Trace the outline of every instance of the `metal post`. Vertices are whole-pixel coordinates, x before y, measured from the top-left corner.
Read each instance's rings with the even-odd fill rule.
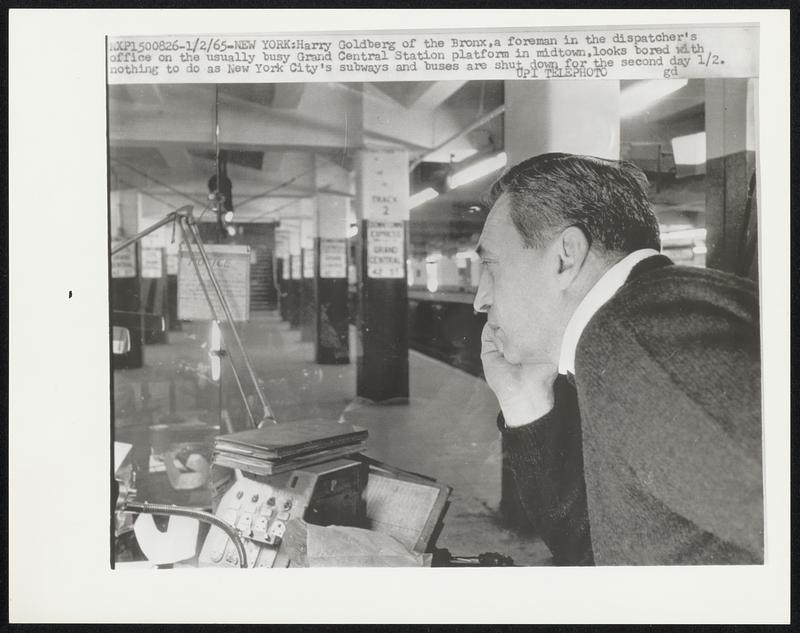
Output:
[[[197,247],[215,293],[224,312],[237,346],[241,354],[254,387],[263,408],[263,415],[262,422],[269,421],[273,423],[278,423],[262,391],[246,351],[236,329],[228,303],[215,276],[192,216],[193,205],[186,205],[169,213],[163,218],[135,235],[125,240],[110,250],[110,254],[113,255],[132,245],[151,233],[173,221],[177,221],[181,229],[183,239],[186,244],[188,252],[212,315],[215,320],[219,321],[215,306],[208,291],[193,253],[191,236]],[[231,359],[231,367],[250,420],[255,426],[255,420],[235,365]]]
[[[261,390],[256,376],[242,342],[235,327],[231,311],[223,292],[214,275],[210,262],[204,249],[203,244],[195,224],[187,219],[187,223],[189,227],[209,275],[210,279],[227,319],[229,323],[237,345],[241,354],[262,406],[264,417],[262,421],[270,421],[276,424],[276,419]]]
[[[184,225],[183,218],[180,218],[179,224],[184,241],[191,261],[198,278],[200,285],[210,309],[212,317],[215,321],[219,321],[218,314],[209,294],[201,273],[199,266],[196,261],[188,235],[189,231]],[[232,371],[240,394],[243,400],[244,405],[251,423],[255,426],[257,425],[245,393],[237,370],[232,359],[230,362]],[[220,333],[221,338],[224,343],[224,337],[221,330]]]

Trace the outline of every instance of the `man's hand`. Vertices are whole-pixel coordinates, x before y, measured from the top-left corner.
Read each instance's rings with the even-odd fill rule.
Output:
[[[483,329],[481,338],[482,342],[481,355],[485,377],[489,386],[495,393],[504,415],[506,426],[510,428],[518,427],[536,420],[550,411],[554,404],[553,385],[557,372],[557,367],[548,362],[514,365],[508,362],[499,350],[495,341],[493,328],[487,323]]]

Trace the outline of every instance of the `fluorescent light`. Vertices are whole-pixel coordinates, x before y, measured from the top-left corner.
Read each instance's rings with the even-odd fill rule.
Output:
[[[677,80],[654,80],[639,82],[620,92],[620,113],[624,118],[640,112],[664,97],[687,85],[689,79],[681,79]]]
[[[452,157],[455,162],[459,162],[465,160],[470,157],[478,153],[478,149],[471,147],[470,148],[460,149],[450,149],[446,150],[447,154]]]
[[[409,208],[414,208],[437,197],[440,194],[435,189],[428,187],[416,193],[409,198]]]
[[[678,224],[672,223],[674,224],[659,224],[661,234],[677,231],[692,229],[694,228],[694,225],[688,223],[684,223]]]
[[[453,189],[492,173],[504,167],[507,163],[507,156],[505,152],[501,152],[497,154],[472,164],[459,171],[456,172],[448,177],[448,186]]]
[[[700,165],[706,162],[706,132],[700,132],[694,134],[678,137],[672,139],[672,147],[674,159],[676,165]]]
[[[705,240],[707,237],[707,228],[696,228],[694,229],[684,229],[665,232],[661,234],[662,240],[676,240],[684,239]]]

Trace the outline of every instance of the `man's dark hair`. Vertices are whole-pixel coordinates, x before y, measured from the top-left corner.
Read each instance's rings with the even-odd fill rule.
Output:
[[[507,195],[511,206],[511,218],[525,245],[532,248],[543,246],[557,232],[574,225],[582,229],[591,243],[609,252],[628,253],[641,248],[661,249],[658,222],[647,197],[648,181],[643,172],[632,163],[563,153],[548,153],[525,160],[508,170],[492,187],[489,202],[493,205],[503,194]]]

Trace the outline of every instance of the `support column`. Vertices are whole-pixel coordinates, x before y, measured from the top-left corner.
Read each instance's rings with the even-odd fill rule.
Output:
[[[348,300],[347,257],[348,247],[347,234],[349,210],[349,197],[327,194],[319,194],[317,198],[317,211],[318,237],[316,241],[317,267],[317,313],[316,362],[322,364],[349,364],[349,319]]]
[[[141,368],[144,362],[144,330],[141,309],[141,287],[139,275],[139,249],[137,245],[133,245],[111,258],[111,281],[110,286],[111,324],[127,328],[130,332],[131,348],[127,354],[111,356],[114,368]],[[111,246],[118,240],[136,234],[138,230],[138,196],[136,190],[111,191],[110,202],[110,214]]]
[[[277,229],[276,234],[275,269],[276,279],[279,291],[278,304],[279,315],[282,321],[288,321],[288,296],[290,272],[288,239],[288,232],[284,229]]]
[[[141,309],[144,314],[144,344],[164,344],[168,342],[167,333],[167,325],[169,318],[167,286],[166,249],[172,234],[172,227],[167,225],[142,238],[138,245],[139,249],[141,301]],[[138,223],[140,230],[149,226],[162,215],[145,212],[149,210],[146,201],[150,200],[140,193],[137,197]],[[174,301],[177,305],[177,293]]]
[[[168,342],[167,330],[180,330],[177,314],[178,299],[177,286],[178,255],[181,243],[181,233],[174,225],[168,224],[146,236],[140,242],[140,253],[142,286],[142,310],[146,313],[145,322],[145,340],[147,344]],[[137,198],[139,230],[147,228],[170,212],[171,208],[161,202],[139,192]],[[162,319],[165,327],[159,331]]]
[[[178,288],[177,278],[179,262],[178,255],[180,244],[180,240],[176,239],[175,243],[169,243],[166,249],[166,271],[167,275],[166,279],[167,293],[167,326],[170,331],[181,331],[181,323],[178,319]]]
[[[278,313],[279,317],[282,321],[286,321],[285,302],[285,293],[286,291],[285,276],[287,269],[285,266],[285,257],[275,257],[275,276],[278,293]]]
[[[590,81],[553,80],[549,81],[505,81],[505,147],[509,167],[536,155],[551,152],[562,152],[591,155],[611,159],[620,159],[619,81],[594,80]],[[505,521],[515,527],[528,527],[528,522],[518,499],[512,473],[506,461],[504,452],[501,479],[501,492],[500,509]]]
[[[316,337],[316,313],[317,309],[315,269],[315,241],[314,220],[310,218],[301,221],[301,270],[300,293],[300,319],[301,341],[308,342],[314,341]]]
[[[141,309],[143,313],[145,325],[144,338],[146,344],[168,344],[167,332],[168,306],[166,264],[165,248],[142,240],[139,246],[141,300]]]
[[[289,256],[288,261],[289,265],[287,303],[287,314],[290,327],[294,329],[300,327],[300,285],[302,282],[302,275],[300,237],[299,226],[290,226],[289,241]],[[285,222],[283,219],[280,224],[283,226]]]
[[[751,183],[755,186],[756,158],[755,114],[757,87],[757,79],[706,79],[705,117],[706,123],[706,223],[707,266],[749,277],[757,283],[756,198],[753,194],[751,206],[747,209],[748,193]]]
[[[357,155],[358,192],[360,231],[362,245],[359,289],[357,395],[374,401],[407,400],[409,396],[407,283],[406,272],[409,209],[408,204],[408,159],[406,150],[389,150],[371,151],[363,150]]]
[[[562,152],[591,155],[615,160],[620,158],[619,92],[619,80],[552,80],[548,81],[505,81],[505,147],[509,167],[535,155],[550,152]]]

